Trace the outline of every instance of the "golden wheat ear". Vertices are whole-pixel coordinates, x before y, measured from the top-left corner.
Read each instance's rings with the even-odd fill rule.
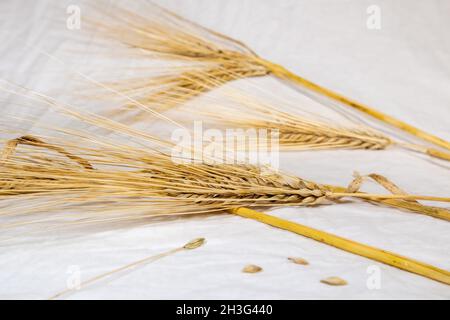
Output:
[[[442,139],[379,111],[316,84],[291,72],[280,65],[273,63],[258,56],[243,43],[189,21],[155,5],[150,5],[144,8],[145,13],[140,14],[118,7],[107,16],[96,19],[94,24],[101,33],[110,38],[121,42],[134,50],[140,56],[183,62],[193,64],[200,68],[191,70],[188,79],[195,79],[196,84],[184,79],[186,74],[174,72],[171,78],[171,84],[163,90],[165,96],[174,94],[180,97],[181,102],[207,91],[205,86],[198,85],[199,77],[192,74],[199,72],[203,74],[216,74],[218,69],[223,68],[231,71],[237,78],[229,78],[226,74],[216,75],[226,81],[248,77],[263,76],[269,74],[330,98],[346,106],[359,111],[382,122],[440,147],[450,150],[450,143]],[[449,154],[433,149],[423,150],[430,155],[446,159],[450,158]],[[151,101],[159,97],[161,92],[148,95],[147,99]],[[204,82],[209,79],[199,79]]]

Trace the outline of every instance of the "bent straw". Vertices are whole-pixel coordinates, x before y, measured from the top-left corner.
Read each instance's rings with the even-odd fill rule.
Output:
[[[47,299],[52,300],[59,298],[64,295],[72,293],[85,287],[101,280],[114,274],[135,268],[146,263],[155,261],[175,253],[186,250],[190,250],[195,249],[201,246],[205,243],[205,238],[199,238],[192,240],[183,246],[160,254],[151,256],[112,270],[108,272],[93,277],[81,283],[78,288],[69,288],[58,293]]]
[[[274,227],[295,233],[306,237],[335,247],[342,250],[374,260],[406,271],[420,275],[433,280],[441,282],[450,286],[450,272],[422,262],[387,251],[353,241],[325,232],[315,229],[306,226],[269,215],[246,208],[231,209],[231,213],[242,217],[252,219]]]

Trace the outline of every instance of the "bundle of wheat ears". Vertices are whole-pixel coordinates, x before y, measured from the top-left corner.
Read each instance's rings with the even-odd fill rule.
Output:
[[[352,253],[366,257],[450,285],[450,272],[400,255],[345,239],[338,236],[256,211],[256,209],[292,206],[316,206],[328,204],[338,205],[342,198],[361,199],[375,205],[396,208],[450,221],[450,213],[447,209],[420,204],[418,200],[450,202],[450,198],[408,194],[384,177],[376,174],[357,176],[347,187],[335,186],[311,181],[255,165],[231,164],[211,163],[179,163],[170,156],[168,150],[173,147],[172,143],[103,115],[84,111],[75,106],[62,103],[42,94],[7,84],[2,91],[25,97],[36,104],[43,104],[59,114],[94,129],[103,129],[115,135],[111,136],[92,135],[89,131],[58,127],[45,124],[48,134],[38,136],[28,132],[6,141],[0,160],[0,177],[1,217],[5,218],[1,228],[34,227],[60,220],[71,226],[99,223],[142,221],[190,215],[230,213],[298,234]],[[281,67],[261,59],[243,44],[189,22],[162,9],[153,7],[154,20],[124,10],[112,11],[109,21],[92,23],[106,34],[136,49],[144,56],[180,60],[190,64],[171,69],[183,71],[150,79],[140,79],[123,87],[128,89],[120,92],[131,98],[134,92],[151,92],[145,99],[128,98],[131,103],[128,107],[137,106],[154,114],[182,103],[234,79],[272,74],[288,79],[330,96],[334,94],[293,75]],[[252,111],[240,120],[218,119],[223,123],[231,121],[235,124],[249,127],[282,128],[281,144],[288,148],[351,148],[382,149],[394,143],[391,139],[368,128],[343,129],[278,111],[267,104],[241,98],[240,103]],[[389,194],[364,193],[359,190],[364,179],[371,179],[388,190]],[[447,148],[449,143],[420,131],[414,131],[418,136]],[[348,104],[380,117],[380,114],[352,102]],[[335,94],[334,98],[346,103],[349,101]],[[400,124],[388,116],[386,122]],[[409,132],[413,128],[402,124]],[[118,134],[127,139],[115,139]],[[196,151],[191,151],[192,158],[196,157]]]
[[[244,44],[221,34],[198,25],[155,5],[150,4],[143,15],[121,8],[113,8],[108,14],[92,20],[95,31],[106,37],[120,42],[132,49],[128,53],[137,57],[170,61],[173,67],[167,67],[164,72],[111,84],[115,88],[133,98],[134,101],[119,109],[112,110],[108,115],[115,116],[141,107],[139,113],[132,113],[132,122],[138,121],[148,114],[143,106],[150,106],[161,111],[178,105],[233,80],[270,75],[295,83],[303,88],[338,101],[347,106],[358,110],[383,122],[450,151],[450,143],[396,119],[319,86],[290,72],[284,68],[261,58]],[[245,110],[232,117],[221,116],[221,121],[247,127],[276,128],[280,130],[280,145],[285,149],[321,149],[325,148],[382,149],[395,145],[442,159],[450,160],[450,153],[437,148],[398,141],[367,126],[349,127],[339,127],[305,118],[293,116],[286,112],[276,110],[271,106],[252,103],[245,106],[245,102],[241,101]],[[244,112],[253,111],[253,117],[245,116]],[[226,113],[233,113],[240,110],[230,110]],[[173,66],[174,62],[180,65]]]

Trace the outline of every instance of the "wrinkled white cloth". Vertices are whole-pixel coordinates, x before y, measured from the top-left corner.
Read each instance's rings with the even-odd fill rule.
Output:
[[[21,298],[44,299],[66,288],[79,271],[82,280],[146,257],[178,247],[197,237],[205,237],[208,243],[199,249],[178,253],[70,295],[69,299],[119,298],[138,299],[450,299],[450,288],[446,285],[369,260],[285,231],[275,229],[257,222],[230,215],[222,215],[154,223],[129,229],[108,230],[56,241],[26,242],[0,247],[0,298],[12,299]],[[165,0],[158,3],[194,21],[243,41],[263,57],[282,64],[300,75],[387,113],[450,141],[450,40],[448,36],[450,3],[442,1],[362,1],[238,0],[218,1],[196,0]],[[278,216],[450,270],[450,239],[448,222],[357,201],[342,204],[309,208],[291,208],[271,211]],[[450,189],[450,173],[446,164],[397,149],[380,152],[356,151],[331,151],[288,153],[281,155],[281,169],[317,182],[347,185],[355,171],[365,174],[375,172],[385,175],[405,190],[418,194],[448,196]],[[36,89],[57,85],[46,81],[35,74],[46,67],[39,56],[28,53],[23,46],[37,46],[53,53],[57,52],[60,43],[45,33],[50,23],[45,18],[50,10],[64,21],[67,6],[77,1],[11,1],[0,3],[0,70],[2,79],[20,82]],[[380,7],[381,29],[369,29],[367,9],[373,2]],[[332,287],[319,282],[329,276],[338,276],[348,281],[348,286]],[[245,274],[240,271],[247,264],[260,265],[264,271],[257,274]],[[295,265],[286,259],[291,256],[301,257],[309,261],[309,266]],[[2,98],[2,108],[13,108]],[[29,75],[40,81],[27,83]],[[74,68],[83,61],[72,61]]]

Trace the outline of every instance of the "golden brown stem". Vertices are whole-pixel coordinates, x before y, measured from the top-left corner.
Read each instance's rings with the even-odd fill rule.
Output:
[[[232,213],[237,215],[264,223],[274,227],[289,231],[338,248],[342,250],[368,258],[413,273],[450,285],[450,272],[400,255],[353,241],[325,232],[292,222],[262,213],[246,208],[239,208],[232,211]]]
[[[321,94],[340,102],[350,107],[365,113],[378,120],[402,130],[410,134],[444,148],[450,151],[450,143],[447,141],[424,131],[386,114],[371,108],[368,106],[350,99],[340,94],[323,87],[299,76],[293,73],[282,66],[263,59],[258,58],[258,62],[265,66],[276,76],[288,80]],[[437,156],[438,154],[434,152],[430,152],[430,156]]]

